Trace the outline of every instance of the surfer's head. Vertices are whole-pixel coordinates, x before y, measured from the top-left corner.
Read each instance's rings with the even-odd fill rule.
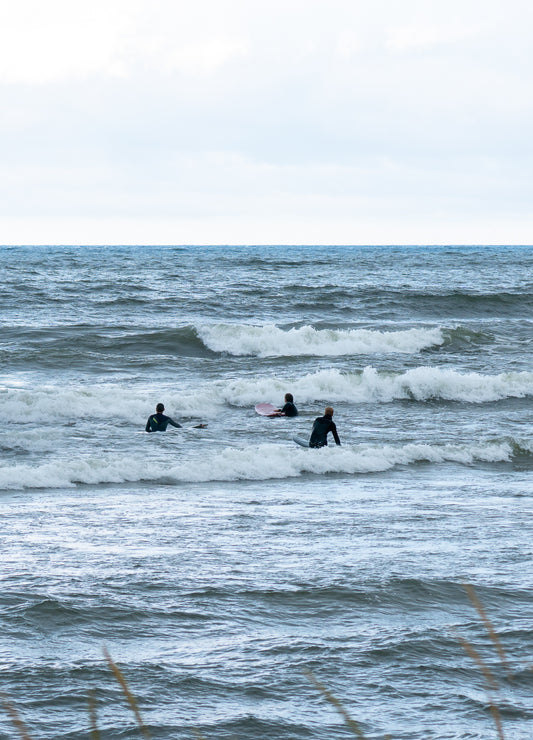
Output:
[[[161,413],[163,412],[165,408],[163,403],[158,403],[156,407],[156,411],[157,413]]]
[[[290,393],[286,393],[284,399],[285,397],[285,401],[288,402],[293,403],[293,395]]]
[[[334,412],[334,409],[331,407],[329,406],[325,408],[325,410],[324,414],[329,416],[333,416]]]

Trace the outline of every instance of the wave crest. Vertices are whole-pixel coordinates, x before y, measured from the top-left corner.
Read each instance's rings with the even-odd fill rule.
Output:
[[[426,366],[411,369],[403,373],[381,372],[370,366],[361,371],[347,374],[335,369],[326,370],[305,376],[292,382],[264,378],[253,381],[241,380],[229,384],[224,390],[227,399],[238,405],[246,406],[255,403],[258,398],[275,401],[289,386],[298,403],[322,401],[357,403],[385,403],[402,400],[426,401],[430,400],[459,401],[469,403],[488,403],[512,397],[522,398],[533,394],[533,372],[504,373],[493,376],[476,373],[461,373],[457,371]]]
[[[475,444],[450,445],[407,444],[402,446],[384,445],[352,445],[328,447],[316,450],[296,448],[291,444],[264,444],[243,448],[228,447],[216,452],[204,454],[201,459],[194,457],[166,467],[163,475],[160,461],[148,461],[138,456],[111,454],[50,462],[39,466],[19,465],[0,467],[0,489],[71,488],[79,484],[99,484],[145,482],[174,484],[187,483],[204,483],[212,481],[264,480],[292,478],[308,474],[318,475],[335,474],[362,474],[383,472],[399,465],[409,465],[425,462],[436,464],[447,462],[470,464],[477,461],[488,462],[507,462],[513,458],[513,442],[501,441]]]
[[[294,379],[270,376],[216,381],[201,388],[179,389],[159,389],[155,398],[153,390],[131,390],[118,385],[48,386],[36,388],[0,387],[0,422],[6,424],[22,419],[26,422],[47,423],[52,419],[67,424],[82,418],[99,420],[110,425],[124,422],[143,426],[155,403],[163,397],[169,414],[176,417],[213,418],[225,412],[226,406],[251,407],[259,401],[279,402],[288,389],[292,392],[300,409],[307,403],[327,402],[364,403],[390,403],[398,400],[488,403],[510,398],[522,398],[533,395],[533,372],[502,373],[494,376],[477,373],[461,373],[454,370],[423,366],[400,373],[381,372],[370,366],[361,371],[347,373],[334,369],[323,370]],[[36,431],[36,443],[42,432]]]
[[[284,330],[274,325],[254,326],[218,324],[197,328],[198,335],[208,349],[219,353],[224,352],[236,356],[280,357],[285,356],[337,356],[357,354],[394,353],[417,353],[426,348],[442,345],[445,341],[441,328],[425,329],[412,329],[388,332],[364,329],[339,330],[329,329],[317,329],[308,325]]]

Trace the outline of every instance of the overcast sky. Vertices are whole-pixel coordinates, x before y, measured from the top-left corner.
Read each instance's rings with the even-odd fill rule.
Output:
[[[533,243],[533,2],[525,0],[186,0],[0,0],[0,183],[1,243],[138,244],[308,244]]]

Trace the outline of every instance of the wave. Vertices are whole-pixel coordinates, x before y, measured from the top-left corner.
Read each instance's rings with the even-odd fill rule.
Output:
[[[533,309],[533,293],[529,290],[497,291],[477,292],[473,290],[456,290],[450,291],[444,287],[440,290],[434,288],[430,290],[409,289],[393,290],[369,290],[365,297],[370,301],[379,301],[389,306],[398,305],[411,310],[439,316],[477,316],[481,313],[485,316],[517,315],[522,316]]]
[[[364,329],[317,329],[309,325],[285,329],[272,325],[260,326],[237,324],[203,324],[161,329],[147,328],[135,331],[125,326],[87,325],[56,326],[36,328],[18,327],[6,331],[4,338],[11,365],[18,359],[23,365],[58,366],[64,367],[65,363],[85,365],[88,355],[95,358],[132,356],[137,363],[156,358],[159,363],[162,357],[213,357],[218,354],[265,357],[332,356],[393,353],[417,353],[425,349],[441,346],[446,340],[441,328],[415,328],[398,331],[383,331]]]
[[[462,326],[448,327],[414,328],[398,330],[316,328],[312,325],[284,328],[273,325],[257,326],[238,324],[190,324],[179,327],[132,329],[126,326],[82,325],[39,327],[18,327],[4,330],[4,351],[11,365],[17,361],[25,366],[53,366],[78,365],[85,367],[90,356],[92,363],[108,358],[129,357],[137,364],[160,362],[162,358],[188,357],[215,357],[220,354],[238,357],[326,357],[383,354],[414,354],[446,346],[459,353],[473,345],[477,347],[495,341],[491,335]]]
[[[404,319],[409,316],[430,320],[434,318],[456,320],[462,318],[513,317],[522,318],[531,315],[533,308],[533,293],[529,290],[475,292],[471,290],[460,290],[450,291],[444,286],[440,289],[434,285],[429,289],[381,287],[360,286],[355,289],[351,286],[343,285],[323,285],[318,291],[316,286],[303,283],[286,286],[293,300],[293,307],[307,316],[311,311],[313,315],[330,315],[345,310],[353,315],[354,310],[367,315],[369,308],[376,315]]]
[[[494,335],[486,331],[476,330],[460,325],[454,327],[443,329],[444,343],[447,348],[451,348],[454,353],[460,353],[472,347],[478,348],[488,344],[494,344]]]
[[[358,403],[385,403],[401,400],[427,401],[432,400],[455,401],[470,403],[482,403],[493,402],[509,398],[521,398],[533,395],[533,372],[502,373],[494,376],[475,373],[461,373],[454,370],[423,366],[400,373],[379,371],[372,367],[367,367],[362,371],[347,373],[332,369],[317,372],[292,381],[263,378],[256,380],[240,380],[232,383],[224,389],[227,399],[232,399],[234,404],[243,406],[255,403],[258,398],[274,401],[289,388],[299,403],[322,401]]]
[[[533,372],[502,373],[494,376],[476,373],[461,373],[454,370],[423,366],[400,373],[379,371],[372,367],[351,373],[328,369],[294,379],[268,376],[216,381],[205,386],[179,390],[158,388],[155,399],[153,387],[134,390],[116,384],[72,386],[0,387],[0,423],[9,424],[14,420],[27,422],[67,424],[82,418],[95,420],[114,425],[123,422],[141,425],[153,410],[154,403],[162,398],[171,416],[213,418],[226,411],[228,406],[251,407],[259,401],[279,402],[288,389],[292,392],[302,412],[307,403],[325,402],[368,403],[389,403],[400,400],[423,402],[432,400],[469,403],[490,403],[506,399],[533,396]],[[38,430],[34,432],[37,442],[46,432]]]
[[[337,356],[357,354],[392,353],[417,353],[424,349],[442,345],[445,340],[441,328],[422,329],[416,328],[406,330],[389,332],[363,329],[339,330],[329,329],[316,329],[309,325],[284,330],[274,325],[258,326],[233,324],[219,324],[197,328],[198,335],[207,348],[215,352],[239,356],[277,357],[288,356]]]
[[[4,351],[9,353],[9,359],[11,364],[18,359],[25,365],[47,365],[64,367],[66,363],[86,365],[88,356],[96,358],[131,356],[140,361],[147,360],[161,362],[162,357],[211,357],[215,354],[199,339],[196,328],[192,325],[159,329],[149,328],[132,331],[131,327],[124,326],[90,325],[75,324],[40,327],[17,327],[3,331],[3,338],[6,343]]]
[[[204,452],[201,458],[193,457],[185,461],[167,465],[163,474],[161,461],[149,460],[139,455],[108,453],[67,460],[56,460],[40,465],[20,464],[0,467],[0,489],[71,488],[81,484],[93,485],[149,482],[162,484],[203,483],[214,481],[250,481],[292,478],[308,474],[318,475],[335,474],[363,474],[384,472],[398,466],[427,462],[435,464],[450,462],[461,464],[508,462],[513,459],[513,442],[506,441],[474,444],[450,445],[406,444],[402,446],[365,444],[328,447],[316,450],[296,448],[290,444],[271,443],[242,448],[227,447],[218,452]]]
[[[169,414],[173,416],[190,417],[216,414],[222,401],[214,389],[203,391],[203,395],[195,391],[170,391],[163,394],[161,388],[153,389],[132,390],[117,384],[57,386],[49,385],[36,388],[24,387],[0,387],[0,421],[7,425],[16,420],[17,424],[12,431],[19,429],[20,422],[28,422],[49,424],[53,421],[56,434],[60,435],[65,425],[72,424],[81,419],[94,420],[110,426],[126,423],[143,426],[149,414],[153,412],[155,403],[163,399]],[[24,430],[24,436],[34,440],[36,450],[46,446],[46,440],[53,432],[48,428]]]

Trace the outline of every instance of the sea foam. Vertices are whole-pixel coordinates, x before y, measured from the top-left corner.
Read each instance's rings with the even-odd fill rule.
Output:
[[[507,441],[457,445],[408,444],[404,445],[359,445],[331,446],[316,450],[297,448],[288,440],[286,444],[275,443],[263,444],[242,448],[228,447],[205,454],[199,459],[193,455],[178,462],[162,465],[160,461],[146,461],[142,456],[120,453],[107,453],[76,458],[55,460],[41,465],[21,464],[0,466],[0,489],[53,488],[74,487],[78,484],[98,484],[138,482],[167,483],[203,483],[211,481],[266,480],[298,477],[306,474],[323,475],[331,473],[344,474],[361,474],[382,472],[399,465],[411,465],[421,462],[470,464],[476,461],[505,462],[512,458],[512,444]]]
[[[350,373],[329,369],[295,378],[264,376],[234,380],[218,380],[199,388],[183,389],[130,389],[118,385],[48,386],[33,388],[0,388],[0,423],[7,424],[14,419],[47,424],[51,420],[75,421],[80,418],[99,420],[111,425],[123,422],[139,425],[144,423],[158,401],[163,399],[169,416],[212,418],[225,412],[226,406],[251,407],[259,401],[280,402],[285,392],[291,390],[299,406],[318,402],[385,403],[408,399],[420,402],[431,400],[456,401],[467,403],[487,403],[509,398],[522,398],[533,395],[533,372],[525,372],[488,375],[477,373],[463,373],[450,369],[423,366],[402,372],[386,372],[370,367]]]
[[[387,332],[364,329],[343,330],[323,329],[318,330],[310,325],[284,330],[274,325],[257,326],[234,324],[217,324],[197,328],[198,336],[210,350],[240,356],[276,357],[281,356],[338,356],[356,354],[397,353],[416,353],[426,348],[443,345],[444,337],[441,328],[425,329],[413,329]]]
[[[442,369],[429,366],[423,366],[403,372],[380,372],[372,367],[348,374],[335,369],[327,369],[292,380],[284,379],[261,378],[254,380],[240,380],[229,383],[222,389],[226,400],[244,406],[254,403],[258,399],[276,402],[282,392],[290,389],[298,403],[321,401],[360,403],[377,402],[383,403],[407,399],[422,401],[433,399],[474,403],[492,402],[510,397],[525,397],[533,394],[533,372],[505,373],[493,376],[476,373],[461,373],[451,369]]]

